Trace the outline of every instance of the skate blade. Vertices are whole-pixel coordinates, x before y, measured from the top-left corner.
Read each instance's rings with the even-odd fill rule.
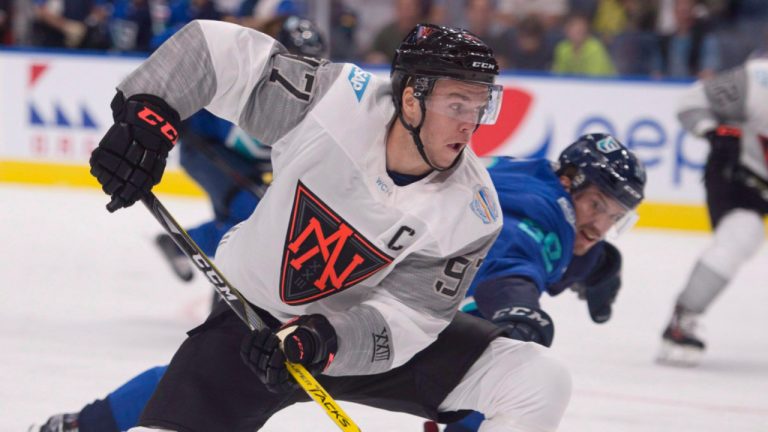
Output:
[[[681,367],[694,367],[699,365],[703,354],[703,349],[689,346],[683,346],[665,340],[662,342],[662,346],[656,358],[657,363],[670,366]]]

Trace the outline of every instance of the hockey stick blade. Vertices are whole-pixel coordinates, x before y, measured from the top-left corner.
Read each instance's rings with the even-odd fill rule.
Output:
[[[238,290],[229,283],[224,276],[172,216],[153,193],[149,191],[141,200],[151,213],[177,245],[193,262],[195,266],[210,282],[221,297],[242,321],[248,326],[251,331],[264,328],[265,324]],[[360,429],[328,393],[306,369],[303,365],[294,363],[286,362],[286,366],[289,372],[308,395],[320,405],[326,413],[337,425],[343,432],[360,432]]]

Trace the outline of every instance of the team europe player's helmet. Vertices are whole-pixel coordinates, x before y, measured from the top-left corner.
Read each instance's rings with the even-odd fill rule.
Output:
[[[571,192],[575,193],[591,185],[595,185],[605,194],[615,200],[628,210],[626,218],[621,222],[616,224],[616,228],[620,233],[633,225],[637,218],[634,210],[644,198],[644,188],[646,181],[646,174],[642,162],[617,139],[607,134],[595,133],[581,136],[560,154],[558,175],[568,175],[572,180]]]
[[[286,16],[276,37],[277,40],[285,46],[288,51],[292,53],[309,57],[323,57],[325,54],[326,46],[323,38],[317,26],[310,20],[293,15]]]

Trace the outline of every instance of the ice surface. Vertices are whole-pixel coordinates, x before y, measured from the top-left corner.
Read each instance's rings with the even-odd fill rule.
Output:
[[[25,431],[27,426],[57,412],[76,410],[149,367],[167,363],[186,332],[204,318],[211,290],[198,275],[191,285],[178,281],[151,242],[161,228],[140,204],[110,215],[104,208],[107,200],[99,191],[4,185],[0,185],[0,273],[3,283],[0,293],[0,432]],[[710,238],[707,234],[635,229],[618,241],[625,257],[624,284],[614,309],[614,319],[603,325],[592,324],[584,304],[572,292],[542,301],[557,325],[553,354],[567,362],[575,380],[573,398],[559,430],[568,432],[729,431],[768,431],[768,255],[765,246],[744,268],[706,316],[704,333],[709,346],[700,368],[680,369],[656,365],[653,360],[672,302],[698,254]],[[342,402],[343,407],[364,431],[421,432],[421,419]],[[338,430],[312,402],[288,408],[270,420],[264,431],[333,431]],[[205,221],[211,213],[204,200],[161,197],[166,206],[184,226]]]

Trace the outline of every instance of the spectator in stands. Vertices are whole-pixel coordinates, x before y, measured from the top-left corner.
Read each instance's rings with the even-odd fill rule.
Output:
[[[6,45],[11,44],[12,38],[11,26],[12,22],[12,13],[11,4],[12,0],[0,0],[0,45]]]
[[[661,52],[659,46],[659,37],[654,31],[657,11],[655,3],[644,0],[623,0],[627,21],[624,31],[616,35],[610,45],[610,51],[617,70],[621,75],[632,75],[660,77],[658,69]]]
[[[245,0],[213,0],[216,9],[221,13],[222,17],[233,17],[238,15]]]
[[[330,48],[330,56],[334,61],[347,62],[356,62],[359,58],[360,53],[357,44],[358,14],[342,0],[332,0],[331,5]]]
[[[531,15],[536,16],[541,22],[548,32],[558,32],[569,12],[568,0],[498,0],[498,13],[500,19],[510,26],[515,26],[522,20]]]
[[[150,47],[150,43],[153,36],[153,21],[148,0],[114,0],[112,18],[110,24],[111,33],[113,38],[113,48],[120,51],[149,51]]]
[[[395,5],[395,19],[380,30],[375,37],[371,47],[366,55],[365,62],[373,64],[390,64],[395,51],[409,31],[417,24],[425,20],[430,14],[431,0],[396,0]]]
[[[762,21],[764,25],[767,19],[768,21],[768,3],[764,0],[722,0],[730,7],[735,18],[740,22],[750,26],[755,21]]]
[[[566,38],[558,43],[555,48],[552,72],[560,74],[569,74],[595,76],[611,76],[616,74],[615,67],[609,54],[602,42],[590,34],[589,23],[586,17],[582,15],[571,15],[565,22],[565,32]]]
[[[467,22],[465,12],[466,0],[433,0],[429,16],[426,20],[429,22],[442,25],[459,27],[463,28],[467,27]]]
[[[719,45],[717,39],[711,31],[709,23],[703,19],[696,18],[694,9],[696,5],[695,0],[675,0],[674,8],[675,30],[672,35],[661,38],[661,59],[659,70],[663,76],[677,78],[696,77],[701,79],[713,76],[720,68],[720,58]]]
[[[104,49],[111,47],[111,42],[107,25],[109,16],[106,0],[34,0],[34,14],[32,30],[32,42],[35,46]]]
[[[547,36],[545,28],[537,16],[531,15],[520,21],[516,29],[514,42],[511,47],[510,62],[509,67],[516,70],[531,71],[549,71],[552,66],[554,45]]]
[[[219,20],[223,17],[216,8],[213,0],[174,0],[169,3],[170,11],[170,16],[163,32],[153,37],[149,48],[155,49],[179,30],[186,24],[196,19],[215,20]]]
[[[488,45],[493,50],[500,68],[509,68],[511,60],[511,51],[514,44],[514,32],[510,27],[500,28],[494,24],[495,0],[465,0],[464,14],[467,21],[467,29],[476,35]]]
[[[720,54],[720,69],[724,70],[733,68],[741,65],[752,55],[756,52],[765,51],[768,34],[768,1],[762,0],[711,0],[706,2],[707,10],[717,38]]]
[[[272,20],[278,17],[291,15],[304,16],[307,12],[302,1],[294,0],[243,0],[240,5],[237,16],[222,16],[225,20],[234,22],[240,25],[256,29],[261,29]],[[218,3],[216,0],[211,3]]]
[[[597,10],[599,0],[569,0],[569,5],[568,9],[570,14],[577,14],[585,16],[591,22],[593,20]]]
[[[624,0],[598,0],[595,14],[591,22],[592,29],[606,45],[610,45],[616,35],[626,30],[628,23],[627,13]]]
[[[641,0],[623,0],[624,9],[626,14],[627,20],[626,30],[633,30],[653,33],[658,14],[658,6],[655,1]]]

